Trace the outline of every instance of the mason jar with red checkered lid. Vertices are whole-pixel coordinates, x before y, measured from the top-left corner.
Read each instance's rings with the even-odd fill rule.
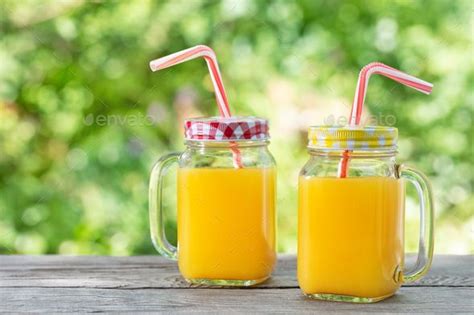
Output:
[[[232,116],[234,117],[211,117],[187,119],[184,124],[184,130],[186,149],[182,152],[169,154],[161,158],[154,166],[150,182],[150,219],[152,238],[155,247],[163,256],[178,260],[179,271],[187,281],[197,284],[247,286],[262,282],[270,276],[275,263],[275,214],[276,168],[274,159],[268,149],[270,139],[268,121],[262,118]],[[174,162],[178,163],[177,182],[177,212],[178,248],[170,244],[165,237],[162,210],[163,175]]]

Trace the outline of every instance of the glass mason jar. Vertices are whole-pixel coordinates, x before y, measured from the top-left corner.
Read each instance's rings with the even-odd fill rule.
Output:
[[[328,127],[310,126],[308,150],[311,157],[300,173],[299,183],[298,282],[304,294],[315,299],[366,303],[375,302],[393,295],[403,283],[411,282],[423,276],[430,268],[433,251],[433,216],[432,195],[428,181],[422,173],[406,166],[396,164],[395,158],[397,151],[397,129],[388,127]],[[404,233],[405,191],[404,180],[414,185],[420,199],[420,230],[418,259],[412,270],[404,270]]]
[[[262,282],[270,276],[276,262],[275,243],[275,205],[276,177],[275,162],[268,149],[269,139],[267,120],[251,117],[241,117],[225,118],[212,117],[187,120],[185,125],[186,151],[179,153],[172,153],[161,158],[154,166],[151,174],[149,196],[149,207],[151,235],[154,246],[163,256],[173,259],[177,259],[180,272],[187,281],[195,284],[215,285],[248,286]],[[163,176],[170,165],[176,161],[178,165],[177,180],[177,214],[178,248],[173,247],[166,239],[163,224],[162,203],[162,186]]]

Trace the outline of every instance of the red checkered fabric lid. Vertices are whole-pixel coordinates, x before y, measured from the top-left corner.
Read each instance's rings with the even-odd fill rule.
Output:
[[[268,122],[267,120],[255,117],[241,117],[235,116],[227,118],[219,117],[197,118],[189,119],[185,121],[185,138],[188,140],[202,140],[225,141],[252,140],[264,140],[269,138],[268,127]]]

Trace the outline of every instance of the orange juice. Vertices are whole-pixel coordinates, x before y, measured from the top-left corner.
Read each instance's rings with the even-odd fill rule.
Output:
[[[392,295],[399,288],[400,284],[398,276],[403,267],[404,247],[404,186],[401,180],[387,177],[358,177],[341,179],[337,178],[311,177],[301,176],[299,180],[299,225],[298,248],[298,281],[303,292],[308,295],[319,294],[331,294],[358,297],[374,298]]]
[[[178,173],[178,262],[180,271],[186,279],[247,280],[256,280],[261,281],[270,275],[275,263],[275,170],[271,168],[244,168],[240,169],[226,168],[179,168]]]

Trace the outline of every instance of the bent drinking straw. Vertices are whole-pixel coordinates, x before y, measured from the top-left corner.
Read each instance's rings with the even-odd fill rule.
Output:
[[[349,125],[354,126],[359,125],[361,117],[369,79],[372,74],[379,74],[392,79],[404,85],[415,89],[425,94],[429,94],[432,92],[433,84],[410,75],[379,62],[374,62],[367,65],[360,71],[355,94],[349,120]],[[343,152],[343,157],[339,163],[338,172],[338,177],[343,178],[347,177],[347,172],[350,153],[349,149]]]
[[[149,63],[150,67],[153,72],[161,70],[187,61],[201,57],[204,58],[207,64],[216,96],[216,100],[221,117],[231,117],[230,107],[220,72],[216,56],[214,52],[210,47],[203,45],[199,45],[153,60]],[[235,143],[231,143],[231,149],[233,153],[233,160],[235,168],[243,168],[240,151],[235,147]]]

